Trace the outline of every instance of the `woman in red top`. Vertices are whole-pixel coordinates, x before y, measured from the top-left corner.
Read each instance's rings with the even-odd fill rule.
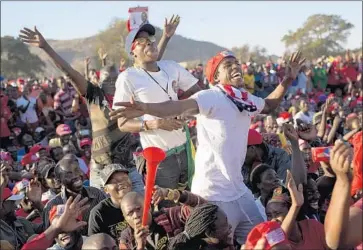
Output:
[[[281,187],[275,189],[272,197],[268,202],[266,206],[266,211],[267,219],[280,223],[281,227],[288,237],[292,249],[329,249],[326,244],[325,240],[324,225],[316,220],[310,219],[305,219],[299,212],[304,202],[303,189],[301,184],[297,187],[290,172],[288,171],[286,184],[287,182],[288,189]]]

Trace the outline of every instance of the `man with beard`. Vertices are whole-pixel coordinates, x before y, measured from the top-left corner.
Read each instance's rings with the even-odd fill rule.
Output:
[[[130,31],[126,39],[125,45],[125,49],[129,57],[134,60],[134,66],[129,68],[120,74],[117,79],[115,96],[113,108],[117,108],[115,102],[127,102],[133,97],[139,101],[154,103],[182,99],[186,98],[200,90],[197,79],[176,62],[163,60],[159,61],[159,51],[156,45],[155,34],[155,28],[150,24],[144,24],[140,28]],[[120,120],[118,125],[121,131],[136,133],[140,133],[140,139],[142,147],[145,148],[152,146],[160,148],[166,151],[167,158],[160,165],[158,169],[155,184],[161,187],[168,188],[178,188],[182,189],[186,187],[188,183],[188,160],[187,149],[189,141],[187,142],[186,134],[182,129],[184,124],[184,120],[174,119],[164,119],[146,114],[136,119],[123,122]],[[178,97],[179,90],[183,90],[184,94]],[[180,19],[176,18],[173,22],[178,23]]]
[[[83,221],[88,221],[91,209],[99,203],[106,198],[105,194],[100,190],[93,187],[83,187],[83,174],[80,169],[78,161],[76,155],[69,154],[64,156],[62,160],[58,163],[54,170],[56,178],[60,181],[61,185],[61,192],[47,203],[43,211],[43,217],[44,229],[49,226],[49,212],[52,207],[56,205],[60,205],[65,203],[70,196],[74,197],[80,194],[83,198],[87,197],[89,201],[89,209],[84,212],[82,218]],[[87,235],[87,227],[82,230],[82,235]]]
[[[120,206],[121,201],[124,195],[131,191],[132,187],[132,183],[129,177],[129,172],[127,168],[119,164],[110,164],[101,172],[101,176],[104,186],[104,191],[111,197],[102,201],[91,210],[88,226],[88,235],[90,236],[99,233],[105,233],[113,237],[114,240],[118,241],[121,233],[127,226],[127,223],[124,218],[121,211]]]
[[[251,122],[251,117],[261,113],[269,113],[278,107],[288,88],[296,77],[305,60],[301,58],[301,52],[293,53],[289,61],[285,78],[266,99],[259,98],[242,89],[243,83],[241,66],[236,58],[231,52],[224,51],[219,53],[208,61],[206,72],[208,81],[215,85],[211,89],[201,91],[186,100],[177,101],[171,100],[159,103],[144,103],[132,100],[124,103],[114,103],[114,106],[124,106],[118,110],[111,113],[111,119],[124,121],[148,114],[160,117],[175,117],[181,115],[196,115],[197,121],[198,141],[199,145],[195,156],[195,171],[191,191],[223,209],[232,225],[232,230],[239,244],[243,244],[249,231],[257,224],[263,220],[255,203],[252,193],[245,185],[243,176],[239,173],[246,157],[248,138],[248,133]]]
[[[93,138],[92,145],[92,157],[90,175],[90,185],[94,187],[101,188],[102,185],[100,175],[105,166],[114,163],[121,164],[129,168],[133,171],[136,171],[132,153],[134,145],[138,143],[130,132],[121,132],[117,127],[117,121],[110,121],[109,116],[111,109],[113,96],[115,93],[115,83],[118,73],[117,68],[113,65],[106,65],[100,72],[100,84],[97,86],[86,80],[84,76],[75,70],[51,48],[40,32],[36,29],[33,31],[25,27],[21,32],[20,37],[24,42],[40,48],[69,76],[76,90],[87,100],[88,108],[92,125],[92,134]],[[160,51],[164,51],[168,42],[175,32],[177,25],[170,22],[166,22],[163,35],[159,44]],[[142,182],[141,176],[137,176],[140,186]],[[163,53],[160,53],[160,59],[161,57]]]
[[[13,195],[9,188],[5,188],[1,190],[1,194],[0,225],[0,231],[1,239],[7,241],[13,245],[16,250],[20,250],[23,244],[25,244],[29,237],[33,235],[41,232],[42,226],[34,224],[23,218],[16,218],[15,211],[20,201],[24,198],[24,194]]]

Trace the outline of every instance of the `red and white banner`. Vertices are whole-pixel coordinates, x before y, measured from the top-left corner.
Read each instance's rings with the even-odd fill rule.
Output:
[[[129,16],[128,27],[129,31],[140,27],[143,24],[148,23],[148,7],[135,7],[133,8],[129,8]]]

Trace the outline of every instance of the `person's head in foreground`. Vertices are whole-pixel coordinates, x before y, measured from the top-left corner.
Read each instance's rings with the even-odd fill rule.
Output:
[[[68,154],[63,157],[61,161],[60,160],[55,168],[55,174],[56,178],[60,181],[61,185],[65,187],[67,191],[76,194],[80,193],[83,187],[83,174],[79,166],[79,163],[76,156],[72,154]]]
[[[184,231],[173,237],[169,244],[168,249],[179,250],[207,249],[210,247],[212,249],[223,249],[232,245],[231,232],[231,227],[228,222],[226,214],[216,205],[205,203],[193,208],[184,226]]]
[[[119,249],[117,248],[115,240],[109,235],[104,233],[99,233],[97,234],[91,235],[90,237],[86,238],[83,244],[82,249],[83,250],[115,250]]]
[[[267,219],[270,221],[275,221],[281,224],[285,218],[291,206],[291,199],[289,193],[289,192],[285,187],[279,186],[281,187],[276,188],[273,192],[272,198],[268,200],[266,207],[266,211]]]
[[[270,221],[268,222],[264,222],[259,224],[252,229],[249,233],[245,245],[241,249],[248,250],[262,250],[260,249],[267,250],[280,250],[291,249],[288,238],[280,226],[277,222]]]
[[[140,194],[136,192],[130,192],[126,194],[125,194],[121,201],[121,209],[125,219],[131,228],[135,229],[136,228],[140,228],[142,225],[142,220],[144,204],[144,197]],[[148,215],[149,220],[147,224],[150,225],[151,223],[151,211],[149,211],[149,217]]]
[[[237,88],[242,88],[243,84],[242,69],[240,64],[232,52],[228,51],[222,51],[215,56],[209,60],[206,66],[206,72],[205,72],[208,82],[214,85],[218,84],[227,85],[231,85]]]
[[[74,231],[69,233],[61,232],[58,235],[55,239],[57,245],[63,249],[68,250],[80,250],[83,242],[82,237],[80,231]],[[63,205],[55,205],[57,206],[53,206],[49,213],[49,220],[51,224],[56,223],[59,218],[64,212],[65,206]],[[81,218],[77,219],[81,221]]]
[[[120,164],[111,164],[106,166],[100,174],[101,179],[104,187],[104,191],[108,194],[109,194],[111,198],[113,201],[117,201],[119,203],[122,199],[127,193],[131,192],[132,186],[132,185],[131,181],[128,175],[129,172],[127,168],[126,168]]]
[[[147,23],[142,25],[137,29],[131,30],[126,38],[125,47],[126,52],[130,58],[134,59],[136,65],[141,65],[156,62],[158,58],[159,53],[156,42],[155,33],[155,28],[151,24]]]

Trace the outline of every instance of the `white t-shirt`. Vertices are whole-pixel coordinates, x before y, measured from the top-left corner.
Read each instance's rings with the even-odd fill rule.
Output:
[[[35,106],[36,108],[36,99],[32,97],[28,97],[28,100],[27,100],[22,96],[18,98],[16,102],[17,107],[21,107],[21,106],[25,107],[27,106],[29,101],[30,101],[29,107],[27,109],[25,113],[19,112],[20,113],[20,117],[22,122],[25,123],[28,121],[30,123],[34,123],[38,121],[38,117],[36,113]]]
[[[307,116],[304,112],[300,111],[293,117],[293,118],[295,122],[296,125],[296,120],[299,119],[305,122],[306,123],[311,124],[313,121],[314,112],[309,111]]]
[[[261,112],[265,104],[264,100],[248,93],[248,100],[257,106],[257,112],[249,113],[246,111],[240,112],[236,106],[216,86],[210,89],[201,91],[192,96],[197,101],[199,108],[199,113],[197,116],[197,130],[198,146],[195,158],[195,173],[193,179],[191,191],[196,194],[210,201],[220,201],[227,202],[235,200],[241,197],[248,188],[244,185],[241,169],[245,159],[247,148],[248,133],[251,121],[251,116]]]
[[[159,61],[157,64],[161,70],[158,72],[150,72],[146,73],[143,69],[132,67],[120,73],[116,82],[116,89],[113,103],[122,102],[129,102],[132,96],[136,101],[140,101],[146,103],[159,103],[171,100],[169,96],[174,100],[178,100],[177,93],[179,89],[186,91],[199,81],[191,74],[174,61]],[[159,129],[139,133],[142,146],[144,148],[152,146],[158,147],[166,151],[182,145],[186,143],[186,136],[182,129],[174,131],[168,131]],[[152,120],[159,119],[161,118],[149,115],[144,115],[143,120]],[[147,74],[149,73],[161,86],[160,86]],[[118,107],[113,106],[113,109],[117,109]]]

